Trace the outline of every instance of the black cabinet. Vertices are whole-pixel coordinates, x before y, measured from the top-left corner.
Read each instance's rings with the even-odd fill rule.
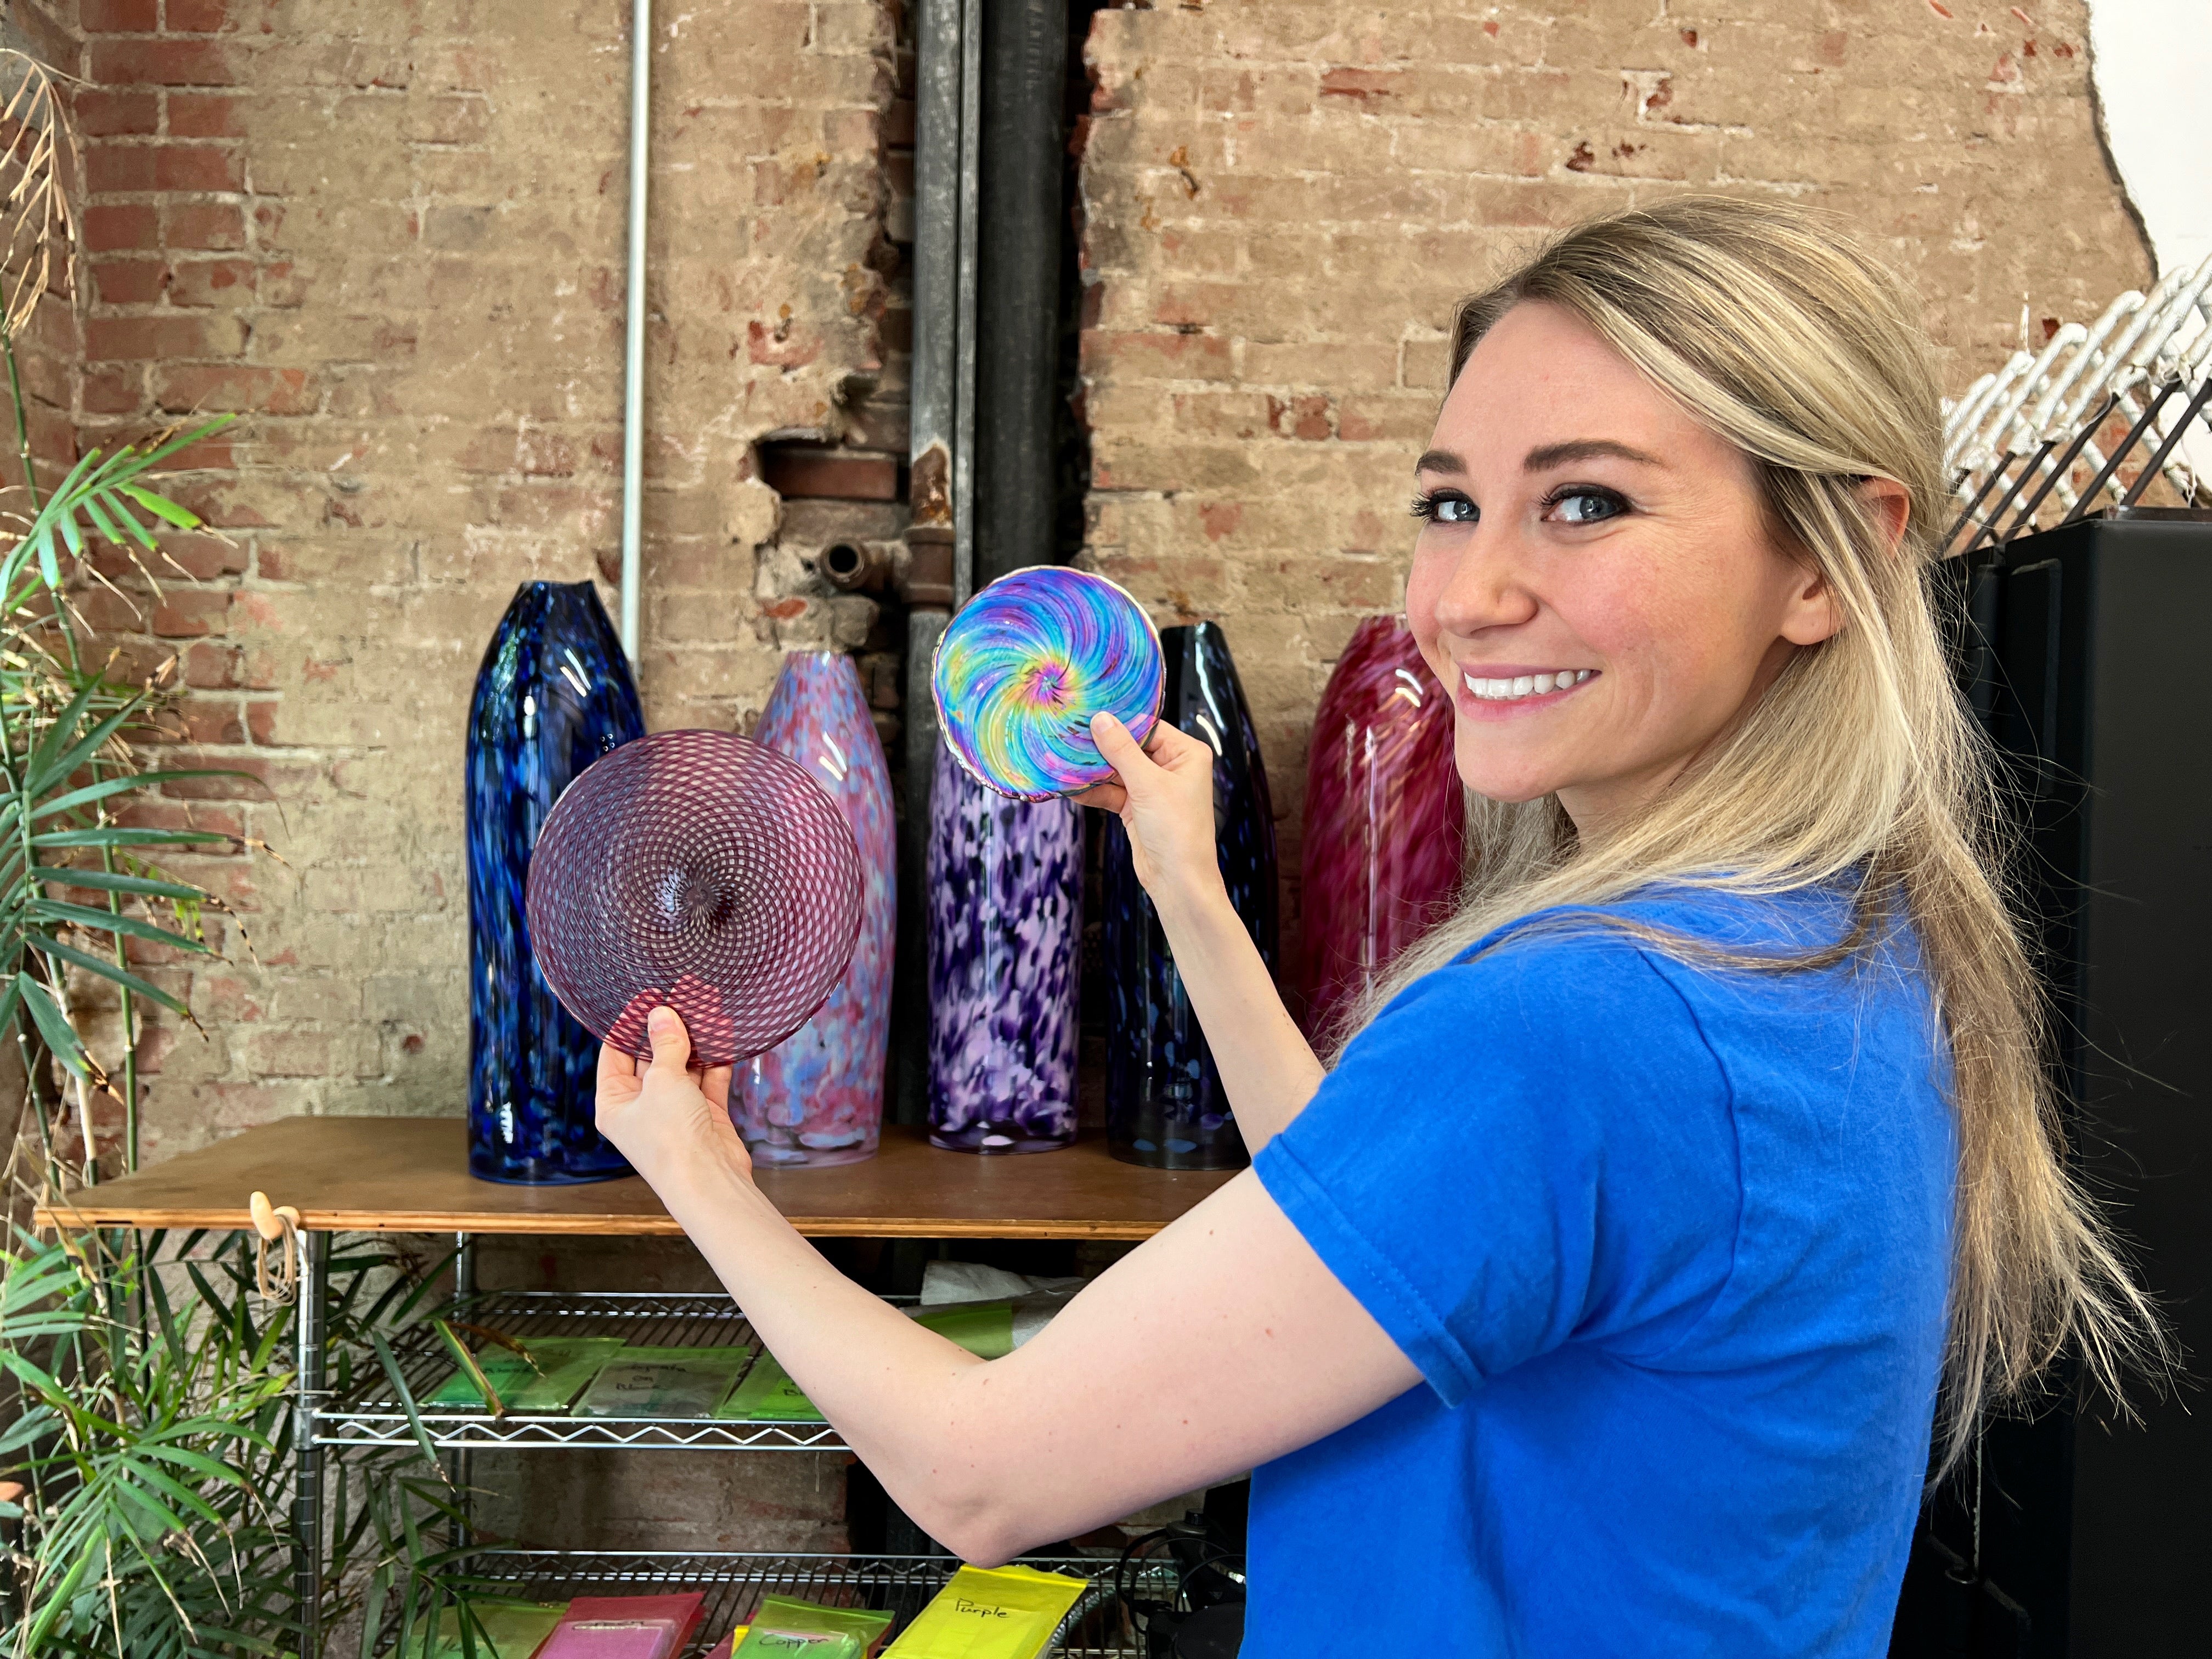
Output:
[[[1989,1424],[1973,1463],[1932,1504],[1916,1540],[1892,1654],[2132,1659],[2212,1653],[2212,1401],[2200,1379],[2212,1365],[2212,523],[2179,514],[2137,513],[2088,520],[2015,542],[1964,584],[1960,640],[1964,680],[2002,753],[2024,834],[2015,872],[2043,926],[2039,943],[2058,1014],[2054,1052],[2078,1171],[2126,1237],[2146,1284],[2165,1308],[2191,1376],[2160,1396],[2147,1385],[2130,1391],[2139,1424],[2057,1379],[2053,1403],[2033,1420]]]

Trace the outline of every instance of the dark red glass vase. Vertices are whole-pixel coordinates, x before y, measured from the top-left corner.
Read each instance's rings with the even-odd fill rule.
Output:
[[[1450,698],[1429,669],[1401,617],[1376,617],[1359,624],[1333,672],[1317,711],[1309,757],[1302,870],[1300,986],[1306,1031],[1318,1042],[1334,1036],[1342,1018],[1395,957],[1448,911],[1462,878],[1465,801],[1453,758],[1455,714]]]

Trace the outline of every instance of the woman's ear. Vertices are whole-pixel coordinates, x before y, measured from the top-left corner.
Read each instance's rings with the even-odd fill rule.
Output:
[[[1832,637],[1842,629],[1843,618],[1832,589],[1819,569],[1808,563],[1802,568],[1799,580],[1789,597],[1781,633],[1791,644],[1813,645]],[[1908,489],[1895,480],[1870,476],[1858,485],[1860,495],[1883,539],[1886,550],[1893,556],[1900,546],[1910,519],[1911,498]]]
[[[1833,636],[1842,627],[1842,617],[1825,574],[1814,564],[1794,565],[1796,579],[1787,598],[1780,630],[1782,637],[1795,645],[1808,646],[1820,643]]]
[[[1901,483],[1884,477],[1871,477],[1863,480],[1858,488],[1861,498],[1883,536],[1887,550],[1894,555],[1901,544],[1909,520],[1911,507],[1910,491]]]

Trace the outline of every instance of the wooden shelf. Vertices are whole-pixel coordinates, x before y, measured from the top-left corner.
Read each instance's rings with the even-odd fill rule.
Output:
[[[465,1121],[454,1119],[311,1117],[276,1121],[37,1209],[39,1226],[247,1227],[247,1195],[262,1189],[274,1203],[296,1206],[308,1230],[678,1236],[681,1230],[641,1178],[562,1187],[510,1186],[477,1181],[467,1172]],[[878,1155],[860,1163],[823,1169],[763,1170],[758,1184],[799,1231],[811,1236],[1144,1239],[1229,1180],[1228,1172],[1169,1172],[1140,1168],[1111,1158],[1102,1136],[1088,1136],[1061,1152],[991,1158],[933,1149],[918,1129],[887,1127]]]

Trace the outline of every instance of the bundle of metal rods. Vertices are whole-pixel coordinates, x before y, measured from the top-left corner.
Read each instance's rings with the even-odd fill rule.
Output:
[[[2022,350],[1945,407],[1945,458],[1960,508],[1944,542],[1948,551],[1962,556],[2002,546],[2025,532],[2072,521],[2106,506],[2136,507],[2161,477],[2181,507],[2212,504],[2212,257],[2194,269],[2170,271],[2149,293],[2124,292],[2092,325],[2068,323],[2052,331],[2039,355]]]

